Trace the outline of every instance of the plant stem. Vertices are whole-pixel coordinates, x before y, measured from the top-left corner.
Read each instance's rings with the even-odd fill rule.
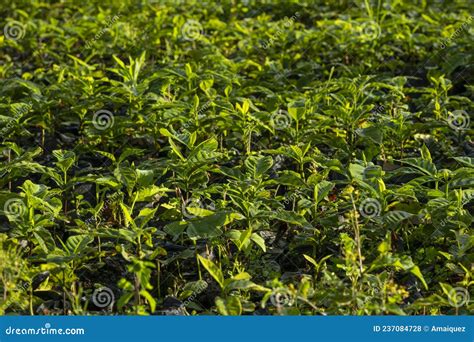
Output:
[[[351,198],[353,210],[353,217],[352,215],[353,221],[354,231],[355,237],[355,241],[356,243],[359,262],[359,267],[361,275],[363,272],[363,266],[361,250],[360,231],[360,229],[356,215],[357,211],[352,193],[351,194]]]

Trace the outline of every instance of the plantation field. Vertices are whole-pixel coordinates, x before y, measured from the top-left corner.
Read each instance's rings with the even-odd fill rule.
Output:
[[[473,2],[463,0],[441,1],[415,0],[221,1],[99,0],[83,1],[19,0],[4,2],[1,11],[0,70],[0,315],[462,315],[474,313],[474,238],[473,234],[474,156],[472,117],[474,107]]]

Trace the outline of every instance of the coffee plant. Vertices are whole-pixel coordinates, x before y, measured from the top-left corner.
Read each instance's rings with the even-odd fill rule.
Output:
[[[473,233],[474,159],[472,116],[474,107],[473,2],[462,0],[329,0],[247,1],[96,0],[14,0],[1,5],[0,66],[0,315],[456,315],[474,313],[474,237]]]

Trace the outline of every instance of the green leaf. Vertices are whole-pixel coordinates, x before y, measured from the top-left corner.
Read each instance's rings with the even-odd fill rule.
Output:
[[[150,307],[150,309],[152,313],[155,311],[156,307],[156,301],[148,291],[144,289],[142,289],[139,294],[147,300]]]
[[[431,162],[430,161],[417,158],[409,158],[401,161],[402,163],[407,164],[415,168],[423,174],[430,175],[428,176],[433,176],[436,174],[437,170],[435,165]]]
[[[377,249],[382,255],[386,253],[391,251],[391,235],[389,234],[387,234],[386,239],[380,243]]]
[[[350,163],[348,169],[352,179],[362,180],[364,179],[364,175],[365,167],[359,164],[356,164]]]
[[[452,158],[454,159],[459,162],[459,163],[471,168],[474,168],[474,158],[472,157],[456,157]]]
[[[428,149],[424,143],[420,151],[421,153],[422,160],[423,159],[427,161],[432,162],[431,154],[429,150]]]
[[[288,113],[292,119],[296,120],[294,121],[299,121],[304,118],[305,112],[305,110],[304,103],[300,103],[294,102],[288,105]]]
[[[95,152],[106,157],[113,161],[115,164],[116,160],[115,156],[111,153],[103,151],[97,151]]]
[[[52,152],[53,154],[57,159],[56,165],[64,172],[67,172],[69,169],[74,163],[76,159],[76,157],[75,153],[71,151],[56,150]]]
[[[279,184],[292,186],[299,187],[303,187],[305,184],[300,174],[294,171],[290,170],[285,170],[281,172],[280,171],[278,177],[276,180]]]
[[[469,188],[474,187],[474,177],[468,177],[464,178],[456,179],[453,180],[449,183],[451,188]]]
[[[207,162],[219,155],[213,152],[218,149],[218,143],[216,139],[212,138],[203,142],[197,146],[193,148],[193,150],[189,153],[188,160],[189,160],[195,163],[202,162]]]
[[[156,187],[157,186],[153,185],[153,180],[154,174],[153,170],[144,170],[136,169],[137,180],[137,184],[142,187],[147,187],[152,186]]]
[[[253,233],[251,236],[251,240],[261,248],[263,252],[266,252],[266,246],[265,241],[261,236],[256,233]]]
[[[76,235],[68,238],[66,242],[66,246],[70,254],[81,254],[89,244],[93,242],[93,238],[91,236],[87,235]]]
[[[33,234],[42,250],[45,252],[43,253],[49,253],[50,250],[49,249],[43,237],[45,235],[43,231],[42,233],[34,230]]]
[[[120,182],[126,186],[127,190],[131,190],[135,185],[137,180],[137,174],[135,170],[131,167],[121,165],[117,167],[114,171],[114,175],[117,179]]]
[[[199,87],[205,92],[207,92],[212,87],[214,83],[214,79],[207,79],[209,80],[204,80],[199,83]]]
[[[142,228],[154,217],[158,208],[150,208],[146,207],[142,209],[141,209],[136,218],[136,221],[139,222],[139,226]]]
[[[428,290],[428,286],[418,266],[414,265],[410,270],[410,272],[414,275],[421,281],[424,286],[426,290]]]
[[[192,204],[188,204],[186,207],[186,212],[196,217],[205,217],[214,214],[214,211],[208,209],[202,208],[198,206],[192,206]]]
[[[242,247],[246,245],[246,244],[249,240],[251,236],[252,232],[252,228],[248,228],[247,230],[241,232],[241,234],[239,240],[239,247],[238,245],[239,252],[242,248]]]
[[[334,188],[335,184],[331,182],[324,180],[314,186],[314,200],[316,204],[318,204],[328,195],[330,191]]]
[[[225,302],[222,298],[218,297],[217,296],[215,300],[216,308],[219,314],[224,316],[228,315],[228,313]]]
[[[166,225],[163,230],[170,235],[174,237],[173,238],[175,241],[184,231],[188,225],[188,223],[184,221],[178,221]]]
[[[305,254],[303,254],[303,257],[314,266],[317,268],[319,267],[319,266],[316,260],[309,256]]]
[[[134,229],[137,229],[137,227],[134,220],[131,215],[130,209],[123,203],[121,201],[120,206],[125,219],[125,226],[127,226],[127,227],[131,224]]]
[[[140,156],[142,155],[144,150],[142,149],[136,148],[132,148],[128,147],[124,149],[124,150],[120,155],[118,161],[119,164],[126,160],[129,156],[136,156],[134,157]]]
[[[382,144],[383,140],[383,131],[380,127],[376,126],[372,126],[370,127],[357,129],[356,132],[359,136],[370,139],[373,143],[378,144]]]
[[[123,309],[124,306],[128,304],[133,297],[134,296],[134,292],[125,292],[119,299],[117,302],[117,307],[119,310]]]
[[[186,77],[187,75],[188,79],[191,79],[194,75],[193,70],[192,72],[192,68],[190,64],[191,63],[186,63],[185,67]]]
[[[395,211],[391,211],[385,214],[383,217],[384,222],[392,224],[398,224],[404,220],[405,220],[415,215],[412,214],[404,211],[400,211],[396,210]]]
[[[228,315],[236,316],[242,314],[242,305],[240,300],[239,297],[233,296],[231,296],[226,299],[226,308]]]
[[[173,152],[183,161],[185,161],[186,160],[182,154],[181,153],[180,149],[176,144],[172,138],[168,138],[168,141],[171,147]]]
[[[270,216],[274,219],[276,219],[285,222],[299,226],[304,226],[308,225],[308,223],[304,218],[304,217],[294,212],[290,211],[279,210],[275,212],[272,212]]]
[[[232,280],[226,285],[225,290],[227,293],[234,290],[250,290],[262,292],[267,292],[269,289],[259,285],[247,279],[242,279],[238,280]]]
[[[116,56],[117,55],[112,55],[113,58],[116,62],[122,69],[126,69],[126,67],[123,61]]]
[[[222,232],[219,228],[226,224],[227,217],[226,213],[220,212],[208,216],[191,221],[188,225],[187,233],[190,238],[207,238],[216,237],[222,234]]]
[[[157,185],[152,185],[152,186],[145,188],[139,190],[136,194],[136,202],[148,202],[153,200],[156,196],[160,194],[164,194],[165,192],[170,191],[170,189],[156,186]]]
[[[204,267],[214,279],[220,285],[221,289],[224,289],[224,277],[222,272],[220,268],[210,260],[205,258],[198,254],[198,258],[201,263]]]
[[[249,157],[245,160],[245,164],[248,170],[252,173],[255,178],[260,178],[271,168],[273,164],[273,160],[272,157],[268,156],[264,157],[263,156],[257,157],[253,156]]]

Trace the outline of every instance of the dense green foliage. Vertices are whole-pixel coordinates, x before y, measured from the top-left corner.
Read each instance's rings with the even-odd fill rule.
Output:
[[[193,2],[129,0],[59,1],[15,0],[1,6],[3,34],[0,38],[0,314],[345,314],[466,314],[472,312],[474,258],[471,211],[474,194],[474,151],[470,115],[473,111],[473,2],[464,0],[442,1],[239,1]]]

